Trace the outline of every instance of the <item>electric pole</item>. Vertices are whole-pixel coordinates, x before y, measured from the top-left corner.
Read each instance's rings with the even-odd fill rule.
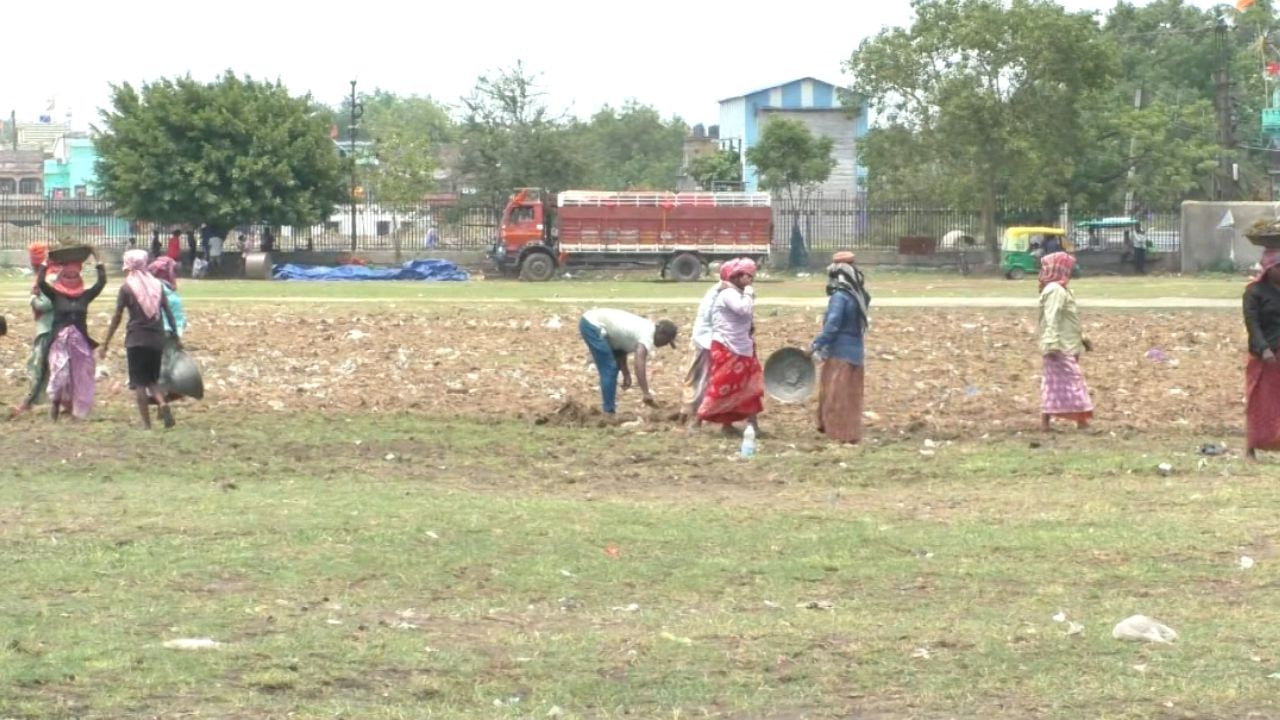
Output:
[[[350,102],[350,120],[348,128],[348,154],[350,178],[350,193],[349,200],[350,222],[350,250],[354,253],[357,249],[357,227],[356,222],[357,210],[356,206],[357,200],[356,157],[356,137],[359,119],[363,116],[363,105],[358,101],[356,91],[357,81],[353,80],[349,82],[351,87]]]
[[[1131,139],[1129,151],[1129,161],[1128,182],[1129,186],[1126,192],[1124,213],[1126,217],[1132,217],[1134,210],[1134,191],[1133,186],[1137,169],[1137,138],[1136,133]],[[1134,107],[1138,111],[1142,110],[1143,89],[1140,85],[1135,92]]]
[[[1215,180],[1214,196],[1216,200],[1234,200],[1238,198],[1237,174],[1233,165],[1235,142],[1233,123],[1234,110],[1231,96],[1230,55],[1230,47],[1227,25],[1220,19],[1215,31],[1215,44],[1219,54],[1219,68],[1213,73],[1214,99],[1220,147],[1219,160],[1219,167]]]

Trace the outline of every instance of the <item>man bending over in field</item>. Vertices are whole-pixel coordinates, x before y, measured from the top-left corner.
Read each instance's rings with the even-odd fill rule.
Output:
[[[656,324],[644,318],[622,310],[599,308],[584,313],[579,324],[580,332],[589,349],[600,376],[600,385],[603,402],[602,411],[611,418],[616,412],[617,375],[622,372],[624,390],[631,388],[632,381],[626,360],[628,354],[635,353],[636,380],[643,394],[645,404],[652,406],[656,404],[648,383],[648,359],[657,348],[671,345],[677,337],[677,326],[669,320],[661,320]]]

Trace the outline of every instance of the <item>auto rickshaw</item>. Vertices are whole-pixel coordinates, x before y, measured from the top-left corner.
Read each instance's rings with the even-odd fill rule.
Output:
[[[1130,247],[1139,242],[1146,242],[1141,223],[1137,218],[1127,217],[1113,217],[1076,222],[1074,237],[1077,247],[1093,250],[1106,250],[1124,247]],[[1130,241],[1125,243],[1126,238]]]
[[[1052,245],[1056,245],[1058,250],[1074,252],[1076,247],[1064,229],[1049,227],[1019,226],[1006,229],[1001,245],[1001,271],[1006,278],[1013,280],[1021,279],[1027,274],[1038,274],[1040,269],[1039,260],[1048,250],[1053,250]]]

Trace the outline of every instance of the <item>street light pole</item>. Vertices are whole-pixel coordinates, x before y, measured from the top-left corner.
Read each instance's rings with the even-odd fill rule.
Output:
[[[349,149],[348,154],[350,178],[349,199],[350,223],[350,250],[355,253],[357,246],[356,206],[357,197],[356,164],[355,144],[358,122],[363,113],[362,104],[358,102],[356,91],[357,81],[353,80],[349,82],[351,87],[350,104],[350,120],[348,128],[348,139]]]

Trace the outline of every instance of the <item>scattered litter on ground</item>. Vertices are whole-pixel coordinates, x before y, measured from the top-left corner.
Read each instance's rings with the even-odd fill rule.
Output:
[[[1178,634],[1171,628],[1144,615],[1134,615],[1118,623],[1113,630],[1112,634],[1114,639],[1125,641],[1170,644],[1177,640]]]
[[[164,642],[163,646],[169,649],[192,650],[220,649],[224,644],[207,637],[200,638],[187,638],[175,639]]]

